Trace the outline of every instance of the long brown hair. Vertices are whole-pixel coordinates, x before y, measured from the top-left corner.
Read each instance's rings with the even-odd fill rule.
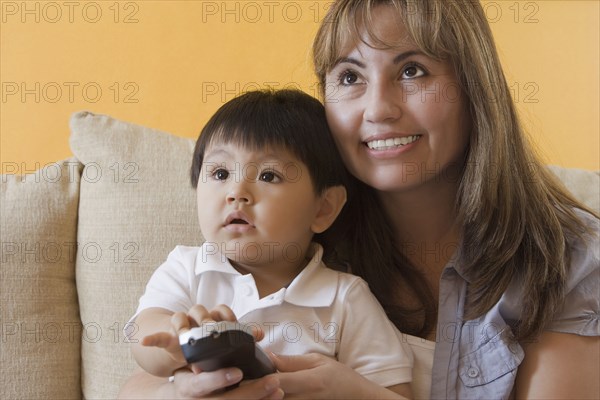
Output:
[[[522,314],[514,330],[518,339],[530,339],[539,334],[551,319],[563,299],[570,258],[567,239],[572,235],[582,236],[589,231],[573,212],[576,207],[596,215],[573,198],[539,160],[525,138],[499,60],[490,28],[479,1],[467,0],[339,0],[333,4],[320,27],[313,45],[314,66],[324,94],[326,73],[332,69],[344,45],[360,38],[359,29],[363,26],[374,43],[392,46],[372,33],[371,9],[382,4],[394,7],[412,39],[423,52],[433,58],[450,62],[455,70],[463,93],[467,96],[472,123],[472,129],[456,200],[456,208],[461,227],[462,242],[460,261],[469,281],[467,319],[475,318],[484,314],[495,305],[513,280],[518,279],[523,284]],[[359,189],[350,199],[348,207],[355,210],[355,229],[348,240],[353,271],[365,278],[393,321],[402,331],[423,336],[434,326],[436,318],[434,299],[425,280],[403,255],[393,239],[394,233],[372,188],[359,183]],[[421,306],[413,309],[399,304],[397,290],[409,287]]]

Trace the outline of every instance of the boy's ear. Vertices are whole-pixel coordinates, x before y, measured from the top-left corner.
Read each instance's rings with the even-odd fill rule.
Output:
[[[327,189],[321,196],[319,209],[311,226],[313,233],[317,234],[323,232],[331,226],[341,211],[345,203],[346,203],[347,195],[345,187],[341,186],[335,186]]]

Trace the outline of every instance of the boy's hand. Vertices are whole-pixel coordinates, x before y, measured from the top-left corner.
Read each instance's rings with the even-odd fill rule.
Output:
[[[179,335],[191,328],[190,320],[188,314],[179,312],[172,315],[171,320],[172,332],[160,332],[143,337],[141,343],[143,346],[154,347],[158,347],[164,349],[175,362],[185,364],[186,361],[179,343]]]
[[[185,365],[186,361],[180,346],[179,339],[179,335],[189,330],[194,327],[200,327],[202,324],[223,321],[236,321],[235,315],[231,309],[224,305],[219,305],[209,312],[203,305],[195,305],[187,313],[179,312],[172,314],[171,321],[172,332],[160,332],[146,336],[140,341],[143,346],[163,348],[175,362],[179,364]],[[260,341],[264,336],[264,331],[253,327],[253,334],[256,341]]]
[[[175,362],[185,364],[186,361],[180,346],[179,339],[179,335],[189,330],[193,327],[196,327],[205,322],[213,321],[210,313],[201,305],[195,305],[186,313],[180,312],[174,313],[171,317],[171,324],[172,332],[160,332],[150,335],[144,337],[141,342],[142,346],[157,347],[164,349]]]
[[[182,330],[177,332],[182,333],[194,327],[202,326],[202,324],[216,322],[224,321],[237,322],[237,318],[231,308],[222,304],[217,306],[209,312],[203,305],[196,305],[190,309],[187,316],[189,325]],[[264,338],[264,331],[256,326],[252,325],[252,334],[257,342]],[[183,327],[185,323],[182,319],[180,327]],[[177,313],[184,315],[183,313]]]

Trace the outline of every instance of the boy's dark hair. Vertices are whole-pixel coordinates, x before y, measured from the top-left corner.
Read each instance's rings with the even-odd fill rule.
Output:
[[[196,188],[199,180],[205,152],[209,144],[214,142],[233,143],[251,149],[261,149],[267,147],[286,149],[307,166],[316,193],[320,194],[329,187],[346,184],[347,175],[326,121],[324,107],[318,100],[301,91],[285,89],[286,90],[264,90],[247,92],[221,106],[204,127],[196,143],[191,170],[192,187]]]
[[[206,148],[212,143],[233,143],[253,150],[267,147],[285,149],[291,153],[306,165],[316,194],[320,195],[328,188],[340,185],[345,186],[350,197],[350,176],[342,161],[328,126],[323,105],[316,99],[299,90],[283,89],[285,90],[264,90],[248,92],[233,99],[220,107],[203,128],[195,146],[191,171],[191,182],[193,187],[197,188]],[[324,247],[323,260],[331,266],[340,267],[334,248],[342,232],[342,228],[348,226],[345,221],[348,217],[344,208],[332,226],[323,233],[315,235],[313,239]]]

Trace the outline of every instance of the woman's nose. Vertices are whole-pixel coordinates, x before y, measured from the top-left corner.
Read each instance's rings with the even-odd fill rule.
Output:
[[[401,117],[402,113],[402,96],[399,90],[395,90],[393,83],[377,83],[370,85],[367,89],[367,94],[365,97],[364,119],[369,122],[376,123],[387,122],[395,120]]]

